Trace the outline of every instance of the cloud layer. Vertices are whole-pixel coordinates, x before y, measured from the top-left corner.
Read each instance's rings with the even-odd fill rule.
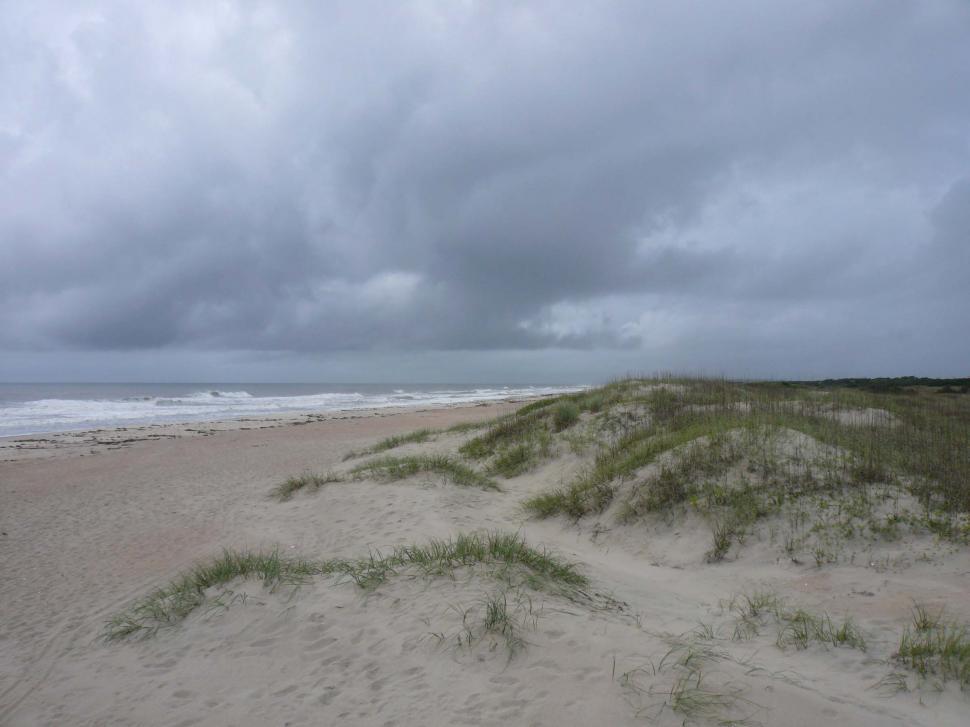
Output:
[[[961,0],[686,3],[426,2],[105,4],[7,4],[0,29],[0,350],[11,352],[104,351],[289,352],[298,357],[426,351],[581,351],[600,363],[609,352],[644,368],[691,367],[736,373],[965,372],[970,350],[970,6]]]

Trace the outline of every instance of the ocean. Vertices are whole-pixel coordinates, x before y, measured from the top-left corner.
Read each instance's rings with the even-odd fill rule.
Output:
[[[161,423],[207,421],[302,411],[328,412],[346,410],[410,406],[426,406],[494,401],[512,397],[549,395],[579,390],[582,386],[506,385],[388,384],[238,384],[216,383],[182,384],[0,384],[0,436],[31,434]]]

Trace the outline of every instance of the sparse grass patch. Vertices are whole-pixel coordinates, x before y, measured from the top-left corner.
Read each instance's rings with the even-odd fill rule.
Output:
[[[793,646],[798,649],[806,649],[812,641],[836,647],[845,646],[865,651],[866,647],[865,639],[851,619],[846,619],[839,624],[833,621],[827,613],[816,615],[801,609],[790,611],[780,611],[778,617],[783,624],[776,639],[779,647]]]
[[[536,461],[536,452],[531,443],[526,442],[511,447],[500,453],[489,465],[489,471],[507,478],[512,478],[526,471]]]
[[[697,724],[742,725],[751,723],[751,714],[761,707],[746,697],[744,687],[724,680],[723,676],[715,680],[710,679],[712,672],[708,667],[713,663],[730,658],[727,653],[710,645],[691,640],[684,643],[676,643],[656,664],[652,662],[621,674],[619,683],[647,704],[637,711],[637,716],[649,716],[658,719],[666,708],[678,714],[684,725]],[[673,676],[669,686],[654,683],[647,686],[641,684],[642,678],[652,680],[665,675]],[[700,640],[708,640],[705,635]]]
[[[364,450],[348,452],[344,457],[344,461],[366,455],[379,453],[411,443],[423,443],[428,441],[435,436],[442,430],[423,428],[405,434],[392,436],[384,439],[372,446]]]
[[[310,492],[315,492],[325,485],[342,481],[341,477],[331,471],[323,475],[307,472],[298,476],[290,477],[282,483],[273,488],[270,494],[281,502],[291,499],[296,492],[303,490]]]
[[[453,425],[445,429],[444,432],[449,433],[465,433],[478,430],[490,426],[491,420],[486,420],[471,422],[461,422]]]
[[[707,563],[717,563],[722,561],[727,554],[734,540],[740,538],[740,532],[739,525],[733,521],[716,521],[712,525],[712,546],[705,556]]]
[[[285,557],[276,552],[238,552],[226,550],[220,557],[194,567],[135,603],[106,623],[105,636],[108,640],[119,640],[134,636],[151,637],[161,628],[176,625],[207,601],[207,590],[240,579],[260,579],[270,589],[283,585],[301,585],[314,575],[344,575],[361,587],[374,588],[402,570],[414,568],[430,576],[450,575],[460,568],[482,566],[487,574],[513,587],[525,586],[576,598],[590,582],[575,565],[546,550],[531,546],[517,533],[490,532],[461,534],[447,540],[430,540],[426,544],[397,547],[389,554],[372,553],[368,557],[356,560],[338,559],[316,561]]]
[[[416,455],[404,457],[384,457],[360,465],[351,470],[351,474],[358,479],[371,477],[387,481],[395,481],[423,473],[439,474],[459,486],[475,487],[487,490],[499,490],[499,486],[491,479],[453,458],[443,455]]]
[[[154,591],[108,622],[104,636],[109,640],[117,640],[135,636],[150,637],[160,628],[177,624],[206,601],[206,590],[239,579],[261,579],[265,586],[272,589],[282,585],[303,583],[311,576],[327,572],[327,564],[281,556],[278,552],[238,552],[226,550],[221,556],[208,563],[198,565],[175,579],[167,585]]]
[[[734,635],[734,640],[747,640],[758,634],[767,619],[771,619],[777,627],[776,645],[783,649],[790,646],[805,650],[812,642],[835,647],[844,646],[866,651],[865,637],[850,618],[837,622],[827,613],[816,614],[801,608],[790,609],[781,598],[771,591],[757,591],[751,594],[734,595],[725,606],[737,614]]]
[[[459,648],[474,648],[484,641],[491,640],[490,650],[494,650],[500,643],[504,644],[509,660],[528,645],[524,632],[537,629],[542,610],[541,606],[537,608],[531,597],[520,589],[514,588],[487,594],[473,607],[466,609],[457,609],[462,615],[462,630],[454,637]],[[435,634],[442,643],[451,640],[443,634]]]
[[[590,467],[568,486],[534,496],[523,503],[524,507],[535,516],[544,517],[562,513],[577,519],[591,513],[601,511],[609,505],[615,494],[617,481],[630,476],[635,471],[651,463],[662,453],[704,435],[722,431],[730,425],[727,419],[707,417],[684,417],[670,428],[658,430],[648,427],[633,431],[601,450]]]
[[[560,432],[572,426],[579,420],[580,412],[580,408],[575,402],[569,401],[561,401],[554,406],[552,415],[554,428],[556,432]]]
[[[545,429],[544,411],[540,410],[524,416],[513,415],[502,417],[492,423],[485,432],[465,442],[458,450],[461,454],[472,459],[482,459],[495,455],[499,449],[511,446],[535,438],[539,429]]]
[[[939,678],[943,682],[954,679],[962,689],[970,688],[970,626],[942,621],[942,611],[934,614],[924,607],[917,604],[913,610],[913,624],[905,628],[897,652],[893,657],[897,662],[916,672],[922,679],[931,676]]]
[[[545,409],[545,408],[562,401],[562,397],[551,397],[536,400],[523,406],[516,410],[515,415],[520,417],[532,414],[541,409]]]
[[[741,707],[748,707],[754,704],[742,696],[744,691],[740,686],[734,685],[711,686],[707,682],[705,673],[700,667],[683,669],[676,677],[667,695],[667,703],[672,710],[684,717],[684,725],[700,721],[724,725],[742,725],[748,722],[747,717],[733,718],[727,716]]]
[[[498,576],[507,580],[516,575],[523,576],[527,584],[540,590],[548,583],[572,589],[588,585],[588,579],[579,572],[575,565],[562,560],[548,551],[530,546],[517,533],[485,533],[461,534],[450,540],[433,540],[422,546],[403,546],[392,551],[389,555],[373,554],[369,558],[344,564],[339,568],[361,586],[374,586],[384,581],[388,575],[403,567],[416,567],[431,575],[440,575],[452,572],[457,568],[482,564],[487,566]]]

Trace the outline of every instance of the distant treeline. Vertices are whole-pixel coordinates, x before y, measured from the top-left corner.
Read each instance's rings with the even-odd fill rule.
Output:
[[[830,388],[838,387],[863,389],[878,392],[899,392],[914,387],[933,387],[940,388],[941,393],[970,393],[970,378],[933,378],[909,376],[888,378],[854,378],[828,379],[817,381],[784,381],[785,385],[797,385]]]

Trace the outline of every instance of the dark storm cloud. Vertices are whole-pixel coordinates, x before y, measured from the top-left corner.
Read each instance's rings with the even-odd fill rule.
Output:
[[[0,10],[0,343],[8,351],[153,349],[327,352],[570,347],[642,351],[656,365],[749,369],[757,357],[782,372],[812,356],[845,366],[884,366],[917,342],[946,366],[960,367],[970,351],[953,333],[967,332],[970,218],[970,6],[959,0],[927,2],[873,1],[847,3],[524,2],[292,3],[25,4]]]

